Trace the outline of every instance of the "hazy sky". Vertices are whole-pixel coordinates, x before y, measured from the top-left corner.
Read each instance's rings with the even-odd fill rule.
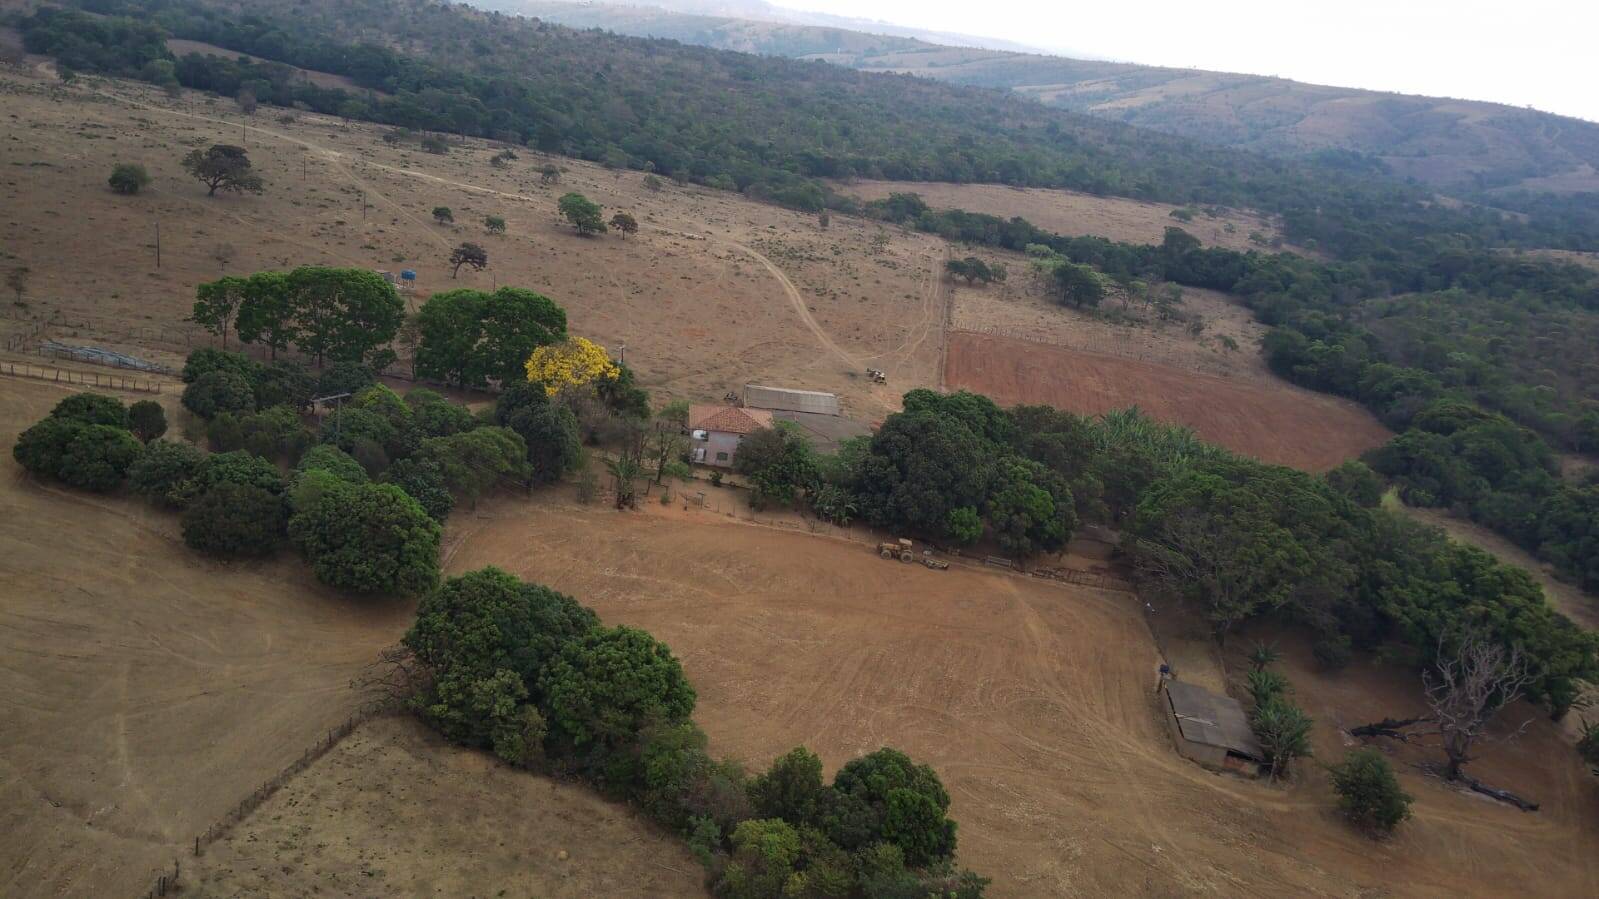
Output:
[[[776,0],[777,5],[1005,39],[1039,47],[1132,62],[1281,76],[1314,83],[1496,101],[1599,121],[1599,0],[1319,0],[1315,4],[1294,0],[1154,0],[1081,3],[1053,0]]]

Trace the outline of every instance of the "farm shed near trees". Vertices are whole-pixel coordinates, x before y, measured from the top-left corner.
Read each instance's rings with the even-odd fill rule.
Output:
[[[744,405],[751,408],[780,411],[787,411],[837,416],[841,414],[839,400],[835,394],[817,391],[790,389],[750,384],[746,384],[744,392]]]
[[[1240,702],[1229,697],[1215,694],[1193,684],[1170,680],[1163,689],[1167,718],[1179,753],[1208,768],[1236,773],[1249,777],[1258,777],[1265,759],[1264,752],[1255,737]]]

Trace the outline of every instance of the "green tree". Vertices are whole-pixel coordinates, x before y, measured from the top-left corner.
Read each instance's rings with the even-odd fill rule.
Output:
[[[436,206],[432,211],[432,216],[438,224],[442,224],[453,223],[453,213],[450,207],[442,206]]]
[[[314,356],[319,367],[327,357],[338,361],[367,362],[383,357],[378,349],[392,342],[404,318],[405,307],[394,287],[373,271],[306,266],[289,273],[287,287],[295,322],[296,344],[301,351]],[[392,362],[392,351],[385,351],[389,357]]]
[[[789,823],[779,819],[757,820],[742,821],[731,834],[733,853],[715,886],[715,894],[726,899],[780,899],[787,895],[801,895],[784,889],[796,876],[796,867],[801,857],[801,842],[799,834]]]
[[[394,484],[414,499],[432,519],[441,523],[445,521],[453,509],[455,500],[449,489],[443,472],[438,463],[429,459],[412,457],[394,462],[383,474],[383,482]]]
[[[216,144],[203,151],[198,149],[192,151],[183,158],[182,165],[189,174],[208,186],[208,196],[212,196],[219,190],[226,192],[262,192],[264,184],[259,174],[254,171],[244,148],[228,145]]]
[[[749,785],[749,795],[757,814],[762,817],[782,819],[796,826],[807,826],[818,822],[828,800],[828,787],[823,783],[821,759],[802,745],[776,759],[768,771],[752,779]]]
[[[490,234],[503,235],[506,231],[506,221],[502,216],[485,216],[484,223],[485,228]]]
[[[156,439],[146,445],[144,453],[128,470],[128,486],[133,492],[165,505],[176,506],[181,502],[180,488],[194,477],[205,457],[204,453],[193,446]]]
[[[452,267],[452,279],[458,276],[459,269],[464,265],[470,266],[474,271],[480,271],[488,266],[488,254],[482,246],[471,242],[463,242],[454,249],[447,260]]]
[[[268,347],[271,359],[276,360],[278,351],[285,350],[299,339],[300,330],[295,317],[296,307],[291,297],[289,275],[279,272],[257,272],[244,279],[245,283],[235,319],[235,330],[240,341],[244,343],[260,343]]]
[[[525,380],[524,364],[534,349],[560,342],[567,336],[565,311],[549,298],[529,290],[507,287],[488,293],[466,289],[441,292],[426,300],[417,318],[420,339],[416,357],[417,372],[423,376],[439,378],[464,387],[483,387],[491,377],[505,384]]]
[[[578,420],[570,408],[563,404],[546,402],[517,409],[512,413],[506,426],[519,435],[526,442],[529,476],[535,484],[548,484],[557,481],[580,462],[582,454]]]
[[[97,492],[107,492],[119,486],[130,468],[140,456],[144,447],[128,431],[105,424],[92,424],[76,418],[51,416],[22,432],[13,447],[13,456],[27,471],[54,478],[70,486]]]
[[[1251,714],[1250,723],[1267,757],[1270,776],[1273,780],[1287,773],[1292,760],[1311,755],[1310,733],[1313,721],[1303,710],[1282,698],[1276,698],[1255,708]]]
[[[128,429],[130,424],[128,411],[120,400],[114,397],[92,393],[77,393],[60,400],[50,413],[51,418],[70,419],[84,423],[106,425],[120,429]]]
[[[572,192],[564,195],[557,201],[560,214],[573,224],[582,235],[601,233],[608,229],[602,218],[602,207],[598,204],[594,203],[579,193]]]
[[[1054,268],[1053,275],[1061,302],[1080,308],[1087,306],[1098,306],[1105,296],[1106,291],[1101,277],[1091,266],[1063,262]]]
[[[153,180],[142,165],[122,163],[115,166],[108,180],[109,185],[114,192],[125,195],[136,195]]]
[[[524,480],[526,476],[527,445],[515,431],[499,427],[482,427],[468,432],[424,440],[418,457],[438,465],[450,490],[474,503],[484,492],[503,480]]]
[[[195,469],[193,476],[179,485],[168,497],[174,506],[185,507],[202,495],[223,483],[229,483],[254,487],[276,495],[284,493],[285,483],[280,470],[271,462],[255,454],[241,450],[204,455]]]
[[[133,403],[128,409],[129,429],[143,442],[147,444],[165,434],[168,427],[163,407],[157,402],[150,400],[143,400]]]
[[[396,486],[385,484],[346,485],[326,492],[307,508],[297,510],[288,523],[290,537],[306,556],[319,580],[333,587],[354,592],[409,595],[424,592],[437,583],[440,527],[417,503]]]
[[[249,283],[249,279],[234,277],[225,277],[214,281],[201,283],[196,291],[196,298],[189,320],[201,325],[207,330],[218,335],[222,342],[222,348],[226,351],[229,332],[238,311],[243,303]]]
[[[1358,505],[1367,508],[1373,508],[1379,505],[1384,487],[1382,479],[1368,466],[1357,460],[1350,460],[1325,473],[1326,480],[1332,488]]]
[[[1403,791],[1390,765],[1380,753],[1370,749],[1360,749],[1349,753],[1342,762],[1329,768],[1334,789],[1339,794],[1339,810],[1355,826],[1369,833],[1386,836],[1411,815],[1410,806],[1414,798]]]
[[[281,544],[285,532],[287,513],[283,497],[255,487],[240,484],[222,483],[205,492],[185,510],[182,517],[182,531],[186,545],[206,554],[231,558],[270,556]]]
[[[296,471],[301,473],[313,470],[327,471],[349,484],[361,484],[369,481],[369,476],[365,469],[351,456],[337,447],[329,444],[320,444],[310,448],[300,459],[296,466]]]
[[[881,841],[892,843],[903,852],[906,863],[916,867],[953,855],[956,844],[956,823],[945,818],[950,797],[934,771],[926,764],[916,764],[902,752],[887,747],[848,762],[835,776],[833,787],[839,797],[823,817],[831,839],[848,850]]]
[[[247,378],[233,371],[219,369],[206,372],[185,388],[181,400],[183,406],[202,418],[210,418],[222,413],[250,412],[255,408],[254,387]]]
[[[580,749],[592,745],[614,748],[632,741],[649,725],[668,725],[686,721],[693,712],[696,697],[678,662],[667,647],[642,631],[624,627],[593,629],[565,647],[559,660],[554,662],[542,683],[549,702],[551,734]]]
[[[733,461],[735,470],[749,477],[752,483],[751,504],[758,508],[768,502],[790,505],[804,492],[812,490],[818,485],[820,470],[814,451],[798,428],[787,422],[779,422],[771,427],[761,428],[747,435],[740,444]]]
[[[257,367],[254,382],[254,391],[257,407],[263,409],[282,406],[298,411],[308,409],[317,391],[317,381],[300,363],[289,360],[276,360],[265,366]]]
[[[639,226],[638,222],[631,214],[624,212],[616,212],[610,220],[609,226],[625,236],[624,237],[637,233]]]

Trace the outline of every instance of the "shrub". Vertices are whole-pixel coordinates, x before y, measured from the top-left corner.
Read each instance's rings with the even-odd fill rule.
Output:
[[[545,403],[526,406],[513,412],[506,425],[524,440],[526,447],[526,458],[531,467],[530,474],[534,483],[553,483],[574,467],[582,457],[582,449],[577,418],[569,408],[562,404]]]
[[[432,215],[436,222],[440,224],[453,223],[453,212],[449,207],[441,206],[436,206],[432,211]]]
[[[1259,707],[1265,705],[1289,692],[1290,688],[1287,679],[1277,672],[1262,669],[1248,671],[1246,682],[1254,706]]]
[[[113,397],[91,393],[78,393],[67,397],[59,402],[50,413],[51,418],[70,419],[88,424],[98,424],[126,430],[130,427],[128,411],[119,400]]]
[[[387,484],[347,485],[323,494],[307,507],[296,511],[289,523],[290,537],[305,554],[319,580],[336,588],[365,593],[414,594],[430,589],[437,581],[440,527],[401,489]]]
[[[836,775],[833,786],[837,795],[823,818],[830,839],[848,849],[886,840],[902,850],[906,863],[914,867],[953,855],[956,844],[956,825],[946,817],[950,797],[932,768],[914,763],[903,753],[887,747],[847,763]]]
[[[1358,828],[1377,835],[1388,835],[1410,815],[1411,797],[1403,791],[1390,765],[1382,755],[1372,749],[1361,749],[1347,754],[1343,762],[1329,768],[1334,788],[1339,796],[1339,808],[1346,818]]]
[[[59,468],[61,458],[70,442],[86,425],[77,419],[50,418],[41,420],[21,433],[13,447],[13,458],[26,470],[34,474],[54,478]]]
[[[183,406],[200,417],[208,419],[225,412],[252,412],[255,406],[254,390],[250,381],[244,376],[230,370],[217,369],[200,374],[184,391],[181,399]]]
[[[591,630],[576,642],[567,645],[545,679],[553,735],[578,748],[594,745],[614,747],[633,740],[648,724],[670,724],[686,721],[693,711],[696,695],[669,649],[644,631],[623,627]]]
[[[431,686],[414,699],[415,705],[447,738],[473,746],[508,747],[531,736],[532,721],[514,707],[542,702],[541,684],[545,670],[574,641],[598,626],[597,616],[571,598],[544,587],[523,582],[501,570],[490,567],[447,579],[420,602],[415,623],[402,640],[432,677]],[[525,745],[511,755],[528,760],[532,747]],[[544,723],[541,715],[536,723],[542,743]]]
[[[329,472],[344,482],[352,484],[360,484],[368,482],[369,478],[367,471],[351,456],[338,448],[327,444],[320,444],[310,448],[301,457],[296,467],[297,472],[316,470]]]
[[[128,431],[102,424],[88,424],[76,418],[52,418],[40,421],[21,434],[13,448],[13,456],[27,471],[52,477],[68,485],[98,492],[107,492],[119,486],[129,470],[142,453],[143,445]]]
[[[757,814],[764,817],[780,818],[798,825],[808,825],[817,821],[824,807],[827,789],[823,781],[821,759],[802,745],[775,760],[767,773],[754,777],[749,786],[749,796]]]
[[[159,403],[149,400],[141,400],[131,405],[128,409],[129,429],[143,442],[148,443],[161,437],[166,433],[168,425],[163,407]]]
[[[139,460],[130,467],[128,473],[129,486],[132,491],[164,505],[175,506],[179,504],[180,489],[194,477],[205,457],[200,450],[190,445],[159,440],[147,444]]]
[[[1326,479],[1329,485],[1358,505],[1368,508],[1376,507],[1380,503],[1384,487],[1382,478],[1367,465],[1357,460],[1350,460],[1327,472]]]
[[[1335,634],[1322,637],[1313,644],[1312,651],[1315,658],[1327,670],[1340,670],[1349,664],[1353,656],[1352,639],[1346,634]]]
[[[801,856],[800,834],[791,825],[779,819],[758,819],[741,822],[732,833],[733,854],[715,887],[716,894],[727,899],[779,899],[788,893],[784,888],[796,874],[796,866]]]
[[[296,411],[306,410],[317,393],[317,380],[299,363],[288,360],[278,360],[258,369],[254,381],[254,393],[257,407],[265,409],[277,406],[286,406]]]
[[[285,532],[286,512],[283,498],[260,488],[241,484],[221,483],[202,495],[185,510],[182,517],[182,527],[185,544],[204,553],[225,557],[249,557],[270,555],[280,545]]]
[[[175,490],[171,497],[174,505],[185,507],[220,484],[229,483],[254,487],[279,496],[285,491],[285,483],[277,467],[264,458],[241,450],[205,455],[196,467],[194,475]]]
[[[108,179],[109,185],[114,192],[125,195],[135,195],[151,182],[151,177],[143,166],[135,164],[124,164],[116,165]]]
[[[410,458],[394,463],[384,472],[383,480],[400,488],[420,504],[428,516],[441,523],[446,520],[453,509],[454,499],[447,486],[443,472],[437,463],[429,459]]]
[[[191,384],[208,372],[222,370],[236,373],[253,383],[257,375],[258,364],[241,353],[211,348],[201,348],[190,353],[180,376],[185,384]]]

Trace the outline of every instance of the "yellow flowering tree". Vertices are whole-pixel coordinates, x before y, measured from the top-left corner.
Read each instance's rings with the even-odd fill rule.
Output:
[[[614,380],[620,376],[620,368],[610,360],[604,348],[583,337],[572,337],[564,342],[536,348],[526,362],[526,371],[529,381],[543,384],[547,394],[552,397],[568,389],[604,380]]]

